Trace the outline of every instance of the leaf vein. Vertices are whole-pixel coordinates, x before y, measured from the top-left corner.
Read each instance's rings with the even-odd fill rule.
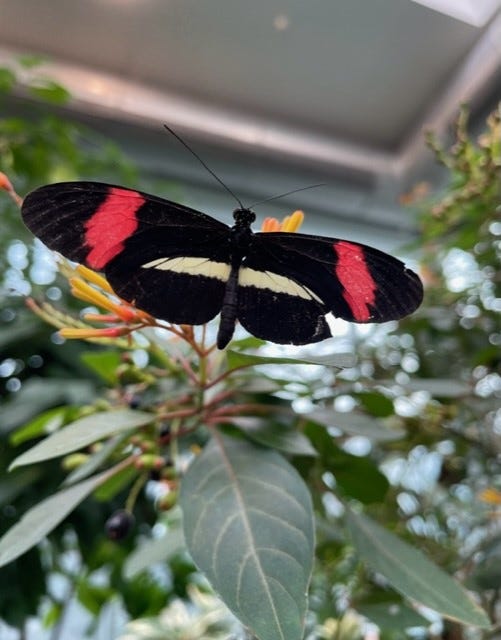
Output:
[[[228,456],[225,446],[224,440],[218,435],[216,437],[220,447],[221,456],[227,469],[227,471],[234,485],[237,502],[240,504],[240,510],[242,514],[243,523],[246,534],[249,540],[249,550],[248,554],[252,556],[256,565],[260,579],[263,585],[263,589],[269,602],[276,625],[280,632],[280,637],[284,640],[286,640],[283,634],[279,623],[280,619],[275,604],[274,600],[265,579],[265,575],[257,554],[251,525],[244,509],[245,501],[243,497],[239,479]],[[239,579],[237,583],[237,600],[240,604],[240,580],[242,569],[239,567]],[[245,557],[243,561],[245,564]]]
[[[253,507],[249,507],[249,511],[259,514],[267,518],[272,520],[277,521],[283,526],[299,534],[305,541],[308,547],[310,547],[307,536],[302,529],[282,518],[274,514],[264,511],[257,507],[251,506]]]

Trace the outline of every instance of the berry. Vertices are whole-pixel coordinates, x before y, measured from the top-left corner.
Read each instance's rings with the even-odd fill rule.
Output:
[[[124,510],[118,510],[105,522],[105,530],[108,538],[115,541],[124,539],[128,534],[134,523],[134,516],[130,513]]]

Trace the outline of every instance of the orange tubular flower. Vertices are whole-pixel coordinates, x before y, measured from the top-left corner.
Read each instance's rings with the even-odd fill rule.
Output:
[[[132,322],[136,320],[137,316],[135,310],[132,308],[115,302],[80,278],[78,277],[72,277],[69,281],[72,288],[71,291],[74,296],[84,301],[94,304],[111,312],[117,316],[122,320],[126,322]]]
[[[94,271],[80,264],[76,266],[75,271],[86,280],[90,282],[98,287],[107,293],[115,295],[110,285],[106,279],[102,276]]]
[[[300,210],[296,210],[290,216],[286,216],[281,223],[275,218],[268,217],[263,221],[261,229],[262,232],[277,232],[279,231],[292,233],[298,231],[304,219],[304,213]]]
[[[12,184],[7,176],[7,175],[2,172],[0,172],[0,189],[4,190],[8,192],[12,192],[13,188]]]
[[[147,313],[137,309],[131,304],[120,299],[113,291],[106,279],[101,275],[82,265],[72,266],[63,260],[60,265],[60,271],[67,279],[71,286],[71,292],[74,297],[98,307],[99,312],[88,312],[83,315],[84,322],[68,317],[56,317],[57,313],[53,308],[46,310],[43,304],[39,309],[33,301],[34,311],[41,317],[43,313],[49,322],[59,328],[60,335],[67,339],[85,339],[92,340],[101,338],[114,339],[127,335],[140,327],[156,325],[155,319]],[[107,327],[95,327],[85,323],[97,323],[111,325]]]
[[[11,182],[5,173],[0,172],[0,190],[6,191],[16,204],[16,205],[21,206],[23,200],[16,192]]]
[[[131,332],[131,327],[120,327],[94,328],[74,328],[66,327],[59,330],[59,335],[64,338],[69,339],[101,338],[116,338],[127,334]]]

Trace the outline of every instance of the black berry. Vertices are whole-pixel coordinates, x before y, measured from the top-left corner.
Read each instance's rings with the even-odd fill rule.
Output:
[[[124,539],[128,534],[134,523],[134,516],[125,510],[118,510],[105,522],[105,530],[109,539],[116,541]]]

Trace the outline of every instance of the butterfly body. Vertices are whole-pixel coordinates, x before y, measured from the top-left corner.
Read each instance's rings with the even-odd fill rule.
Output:
[[[332,336],[324,316],[328,313],[355,322],[381,322],[400,318],[414,311],[423,299],[420,279],[400,261],[376,249],[346,240],[296,233],[254,233],[250,227],[256,216],[250,209],[240,208],[234,211],[234,225],[230,227],[205,214],[176,203],[138,191],[95,182],[69,182],[42,187],[27,195],[21,213],[28,228],[50,248],[95,270],[103,271],[118,296],[157,317],[175,324],[202,325],[221,313],[217,342],[220,349],[230,342],[237,319],[252,335],[283,344],[307,344]]]

